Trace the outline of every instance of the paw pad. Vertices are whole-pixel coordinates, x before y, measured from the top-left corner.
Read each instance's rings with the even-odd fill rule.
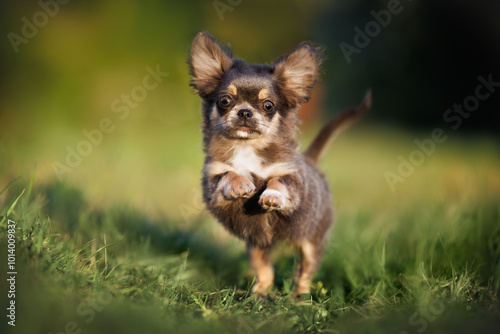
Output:
[[[262,194],[259,200],[259,203],[264,209],[269,210],[280,210],[284,208],[286,204],[286,199],[284,195],[280,192],[276,190],[272,189],[266,189]]]

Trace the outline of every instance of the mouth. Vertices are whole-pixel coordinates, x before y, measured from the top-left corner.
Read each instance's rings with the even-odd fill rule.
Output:
[[[244,127],[238,127],[235,132],[236,138],[241,139],[249,139],[249,138],[253,131],[248,127],[242,126]]]
[[[240,125],[242,126],[237,126],[233,128],[230,132],[230,136],[234,139],[244,139],[244,140],[248,139],[252,139],[258,137],[261,133],[256,129],[252,127],[244,125]]]
[[[224,135],[230,139],[243,140],[254,139],[260,136],[262,133],[259,127],[255,122],[243,121],[238,121],[234,122],[228,122],[224,128]]]

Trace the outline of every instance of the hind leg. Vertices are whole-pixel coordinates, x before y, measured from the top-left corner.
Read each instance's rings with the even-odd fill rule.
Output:
[[[302,294],[309,294],[311,281],[315,273],[319,269],[324,251],[327,245],[333,218],[333,211],[330,205],[329,195],[326,204],[326,208],[323,216],[318,223],[315,231],[313,235],[306,239],[299,240],[296,242],[301,254],[301,263],[298,273],[297,288],[293,295],[296,296]]]
[[[321,261],[321,257],[323,253],[324,247],[324,242],[314,243],[308,240],[304,240],[299,243],[299,247],[301,254],[301,261],[300,268],[298,274],[298,285],[296,290],[293,295],[296,296],[302,294],[310,294],[310,286],[312,278],[318,269],[320,265]]]
[[[265,297],[272,286],[274,282],[274,270],[270,261],[270,248],[263,249],[252,245],[248,244],[247,248],[248,250],[248,254],[251,266],[256,274],[256,282],[253,288],[253,293],[257,293],[261,297]]]

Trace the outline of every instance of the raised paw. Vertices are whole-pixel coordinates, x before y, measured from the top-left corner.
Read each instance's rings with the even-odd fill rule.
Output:
[[[259,203],[264,209],[269,210],[280,210],[284,208],[286,204],[286,199],[285,197],[280,191],[272,189],[266,189],[262,194],[259,199]]]
[[[239,176],[234,179],[226,184],[223,189],[223,193],[224,197],[228,200],[232,200],[240,198],[246,198],[250,197],[255,190],[254,184],[249,180],[243,176]]]

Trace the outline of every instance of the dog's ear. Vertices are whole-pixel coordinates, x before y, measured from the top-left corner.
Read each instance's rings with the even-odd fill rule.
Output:
[[[279,58],[274,64],[274,76],[276,81],[288,103],[293,106],[308,102],[311,91],[319,76],[319,68],[321,64],[320,52],[308,43],[301,43],[296,49],[286,56]]]
[[[197,34],[192,44],[190,54],[187,61],[192,79],[190,83],[201,97],[205,97],[215,91],[225,73],[229,70],[233,63],[231,56],[231,50],[224,51],[217,43],[215,39],[207,32],[202,31]]]

